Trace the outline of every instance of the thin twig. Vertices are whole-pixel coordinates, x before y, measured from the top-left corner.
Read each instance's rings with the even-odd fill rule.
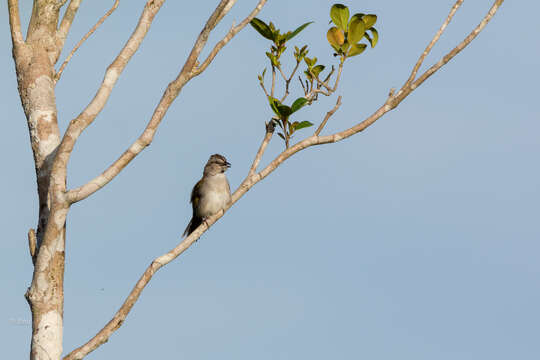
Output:
[[[335,106],[329,111],[327,113],[323,121],[319,126],[315,132],[314,134],[315,136],[319,136],[320,132],[322,131],[330,117],[336,112],[341,105],[341,96],[338,96],[338,98]]]
[[[275,89],[276,77],[276,73],[274,65],[272,65],[272,82],[271,91],[271,95],[272,99],[274,97]]]
[[[56,61],[57,61],[63,48],[64,44],[73,22],[76,14],[80,6],[82,0],[70,0],[67,8],[61,21],[56,35],[57,39],[57,46]]]
[[[370,116],[363,121],[348,129],[328,136],[319,136],[313,135],[301,141],[284,151],[262,170],[254,174],[249,173],[242,183],[232,195],[232,201],[225,209],[210,217],[192,233],[173,249],[167,253],[155,259],[148,267],[136,284],[121,307],[110,322],[89,342],[66,356],[64,360],[82,359],[87,354],[108,340],[111,334],[120,327],[143,290],[157,270],[175,259],[194,243],[202,234],[225,214],[229,208],[233,205],[252,187],[271,173],[291,156],[306,148],[311,146],[336,142],[340,141],[366,129],[386,113],[399,105],[401,101],[414,90],[410,89],[401,99],[391,92],[386,102]],[[474,36],[469,35],[462,43],[465,48],[484,27],[497,11],[504,0],[497,0],[486,17],[473,32]],[[428,77],[438,70],[443,64],[431,72]],[[461,44],[447,55],[453,54],[456,49],[460,48]]]
[[[212,50],[206,59],[202,63],[201,65],[196,67],[193,71],[193,76],[196,76],[203,72],[213,60],[220,50],[241,30],[257,15],[265,4],[267,0],[260,0],[254,9],[239,25],[235,26],[233,25],[229,31],[222,40],[217,43]],[[223,15],[224,16],[226,12],[224,12]]]
[[[269,97],[269,95],[266,89],[263,81],[260,81],[260,85],[262,88],[267,98]]]
[[[415,79],[418,71],[426,57],[430,52],[433,47],[440,37],[445,30],[448,25],[457,11],[462,4],[464,0],[457,0],[446,19],[430,42],[427,46],[424,51],[419,58],[412,71],[409,77],[404,86],[404,87],[408,87]]]
[[[305,86],[304,85],[304,84],[301,77],[299,75],[298,78],[300,82],[304,92],[304,95],[307,96],[308,92]]]
[[[114,4],[108,12],[102,16],[99,20],[83,37],[76,45],[72,50],[63,63],[59,69],[55,76],[55,83],[59,80],[66,66],[71,59],[74,54],[80,47],[96,30],[117,8],[120,0],[115,0]]]
[[[289,94],[289,86],[291,81],[299,66],[300,62],[301,61],[297,61],[295,66],[291,74],[288,79],[285,79],[285,91],[284,95],[280,101],[281,102],[282,102],[286,99]]]
[[[200,34],[190,54],[177,78],[168,85],[162,97],[144,131],[128,149],[102,173],[87,183],[75,189],[68,191],[67,196],[69,202],[72,203],[79,201],[93,194],[107,184],[113,179],[147,146],[151,143],[159,125],[171,104],[176,98],[185,84],[197,74],[194,70],[197,63],[197,59],[205,45],[208,39],[211,30],[215,28],[217,19],[223,18],[223,12],[230,8],[230,1],[236,0],[222,0],[214,12],[210,17]],[[266,0],[258,2],[264,4]],[[256,9],[260,10],[259,4]],[[252,11],[251,16],[255,16]],[[78,137],[78,133],[74,134]]]
[[[249,171],[248,176],[250,176],[254,175],[260,162],[265,151],[267,146],[269,143],[271,139],[275,128],[274,121],[270,120],[268,124],[266,124],[266,133],[264,138],[259,148],[252,164]]]

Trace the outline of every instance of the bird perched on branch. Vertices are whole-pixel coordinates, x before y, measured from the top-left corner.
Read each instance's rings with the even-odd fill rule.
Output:
[[[224,156],[217,154],[213,154],[209,159],[205,166],[202,178],[197,182],[192,191],[191,196],[191,200],[193,211],[192,218],[184,231],[183,236],[188,236],[207,218],[213,215],[230,203],[231,199],[230,187],[225,172],[231,165]]]

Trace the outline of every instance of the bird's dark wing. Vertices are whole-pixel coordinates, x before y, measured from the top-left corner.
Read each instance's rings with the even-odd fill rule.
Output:
[[[201,218],[197,216],[197,212],[196,210],[198,206],[201,196],[200,191],[202,183],[202,179],[195,184],[192,190],[190,201],[192,204],[193,213],[191,221],[188,224],[182,236],[188,236],[192,232],[201,224],[202,220]]]
[[[190,201],[194,210],[197,207],[201,197],[200,191],[202,183],[202,179],[195,184],[195,185],[192,190]]]

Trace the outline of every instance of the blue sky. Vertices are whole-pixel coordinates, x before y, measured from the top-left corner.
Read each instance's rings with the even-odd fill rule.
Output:
[[[248,193],[186,253],[156,274],[120,330],[88,359],[118,358],[263,359],[537,359],[540,355],[540,262],[539,189],[540,113],[537,106],[540,50],[538,44],[540,4],[508,1],[472,45],[418,89],[397,108],[366,131],[343,142],[309,149],[296,155]],[[223,153],[233,165],[228,175],[233,189],[244,179],[264,132],[264,122],[272,115],[256,78],[266,65],[266,43],[252,28],[246,28],[221,52],[206,72],[188,84],[170,109],[151,146],[106,188],[71,209],[67,227],[64,349],[66,353],[87,340],[108,321],[151,260],[175,246],[190,217],[189,193],[210,153]],[[77,187],[98,174],[139,135],[168,83],[176,76],[201,27],[217,1],[169,2],[163,7],[139,52],[127,67],[102,114],[80,139],[70,162],[68,187]],[[7,340],[2,351],[6,358],[27,357],[31,330],[29,309],[23,297],[32,273],[25,232],[36,224],[37,205],[34,171],[26,124],[17,93],[5,2],[0,4],[3,16],[0,96],[4,105],[3,140],[0,144],[4,176],[0,177],[0,223],[4,239],[0,244],[0,270],[3,293],[0,315],[0,337]],[[453,2],[420,0],[404,2],[367,0],[347,3],[352,11],[378,14],[379,46],[347,62],[339,91],[344,103],[327,125],[326,133],[342,130],[362,120],[383,102],[390,88],[402,86],[417,58],[445,18]],[[126,1],[73,57],[56,89],[61,129],[90,101],[110,63],[132,31],[145,1]],[[259,16],[287,31],[307,21],[315,20],[291,45],[307,43],[323,64],[335,62],[325,38],[332,1],[312,1],[270,1]],[[491,1],[466,1],[426,62],[430,65],[461,40],[479,21],[491,5]],[[83,2],[65,49],[70,49],[113,2],[101,0]],[[240,21],[256,1],[240,1],[211,36],[211,45],[220,39],[233,20]],[[332,97],[304,110],[297,116],[318,124],[336,100]],[[275,136],[263,160],[263,166],[282,150],[282,141]],[[28,22],[29,4],[22,4],[24,23]]]

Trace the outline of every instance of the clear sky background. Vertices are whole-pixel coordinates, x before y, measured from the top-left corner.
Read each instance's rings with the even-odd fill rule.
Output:
[[[540,359],[540,169],[540,113],[538,106],[540,3],[533,1],[506,1],[493,20],[472,44],[393,111],[363,133],[339,143],[309,149],[294,156],[235,205],[200,241],[155,276],[120,330],[88,359],[300,359]],[[256,77],[268,63],[264,53],[269,43],[248,27],[223,50],[204,74],[188,83],[169,111],[153,142],[122,174],[96,195],[72,207],[67,223],[64,353],[87,341],[110,319],[150,261],[175,246],[191,215],[189,195],[209,155],[220,152],[232,162],[229,179],[233,189],[243,180],[264,133],[264,122],[272,115]],[[104,111],[79,140],[69,165],[69,188],[79,186],[101,172],[140,134],[167,84],[176,76],[204,22],[217,1],[168,1],[158,15],[144,43],[122,75]],[[2,124],[0,194],[0,273],[1,279],[0,334],[3,359],[27,357],[31,331],[29,310],[23,295],[31,280],[32,268],[25,235],[37,223],[35,177],[27,127],[17,94],[5,2],[0,3],[2,18],[0,25]],[[344,103],[329,123],[325,133],[341,130],[361,121],[385,101],[389,88],[402,86],[416,60],[446,16],[454,1],[347,1],[352,11],[377,13],[380,45],[347,62],[339,93]],[[61,129],[87,105],[100,83],[106,68],[134,28],[145,0],[122,1],[119,8],[73,57],[56,89]],[[335,61],[325,38],[332,1],[270,1],[259,16],[288,31],[309,20],[316,21],[290,44],[310,44],[310,54],[329,66]],[[429,66],[471,31],[491,6],[492,1],[466,1],[426,62]],[[83,1],[66,46],[67,52],[111,5],[113,1]],[[209,43],[218,42],[233,20],[239,21],[254,7],[254,1],[240,1],[214,32]],[[335,101],[335,96],[300,112],[298,119],[319,123]],[[262,162],[266,165],[284,146],[276,135]],[[21,3],[24,23],[29,21],[30,0]],[[300,92],[295,81],[292,99]]]

